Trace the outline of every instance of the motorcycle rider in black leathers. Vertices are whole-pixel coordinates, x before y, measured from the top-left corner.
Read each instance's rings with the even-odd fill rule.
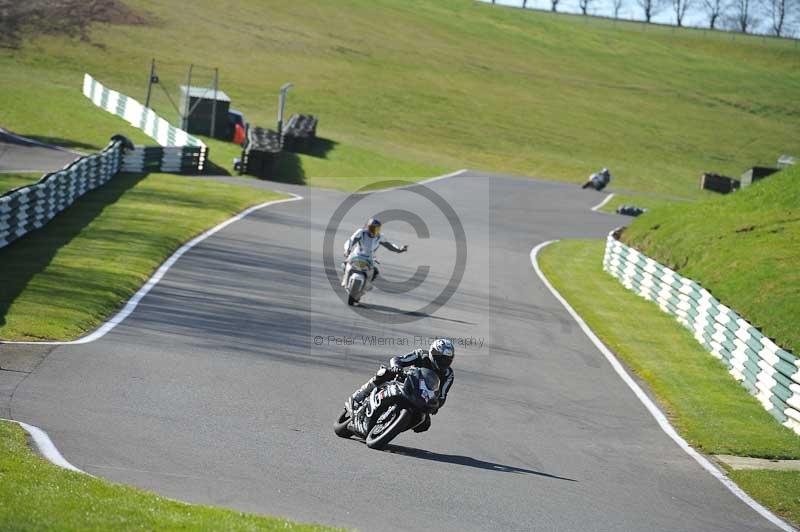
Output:
[[[430,346],[429,350],[417,349],[405,355],[390,358],[390,367],[381,366],[377,373],[349,398],[346,404],[346,408],[350,417],[361,407],[362,403],[377,386],[392,379],[406,367],[417,367],[430,369],[436,372],[440,380],[440,387],[438,401],[435,407],[430,409],[429,413],[435,415],[444,404],[448,393],[454,380],[454,373],[451,367],[455,352],[454,345],[450,339],[437,339]],[[424,420],[413,429],[416,432],[424,432],[431,426],[430,416],[426,414]]]

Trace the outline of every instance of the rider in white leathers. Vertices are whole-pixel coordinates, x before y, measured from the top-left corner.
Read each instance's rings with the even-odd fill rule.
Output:
[[[387,240],[381,232],[381,222],[375,218],[371,218],[365,226],[356,230],[350,238],[344,243],[344,255],[345,259],[349,258],[352,254],[363,255],[373,259],[380,245],[396,253],[402,253],[408,250],[408,245],[399,246]],[[370,285],[374,281],[378,274],[378,270],[375,266],[370,280]],[[347,269],[341,283],[344,287],[348,274]]]

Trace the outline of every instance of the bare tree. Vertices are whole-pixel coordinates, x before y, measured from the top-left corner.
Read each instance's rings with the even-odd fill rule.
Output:
[[[752,30],[755,23],[754,17],[752,11],[754,0],[733,0],[731,3],[733,25],[735,29],[743,33],[747,33]]]
[[[725,7],[722,0],[703,0],[702,5],[703,9],[708,17],[710,29],[715,29],[716,25],[720,18],[724,15]]]
[[[130,9],[120,0],[28,0],[23,2],[18,0],[0,0],[0,47],[18,47],[24,34],[34,36],[43,34],[76,36],[88,42],[90,26],[94,22],[104,22],[122,24],[146,24],[147,18]]]
[[[583,15],[587,15],[588,10],[590,5],[593,1],[594,0],[579,0],[579,5]],[[782,0],[785,1],[787,0]]]
[[[612,4],[614,16],[615,19],[619,18],[619,14],[624,3],[624,0],[612,0]]]
[[[796,7],[791,0],[765,0],[764,4],[770,20],[770,29],[773,34],[779,37],[785,35],[787,28],[791,23],[790,19],[793,15],[792,10]]]
[[[692,0],[671,0],[672,7],[675,14],[677,26],[682,28],[682,23],[686,12],[692,3]]]
[[[663,7],[662,0],[637,0],[637,3],[642,9],[647,23],[650,23],[653,16],[657,14]]]

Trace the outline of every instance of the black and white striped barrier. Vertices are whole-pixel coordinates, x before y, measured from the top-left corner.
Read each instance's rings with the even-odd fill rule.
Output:
[[[174,126],[134,99],[104,86],[88,74],[84,75],[83,94],[99,107],[126,120],[130,124],[139,129],[159,143],[160,147],[150,147],[138,146],[132,150],[126,151],[123,165],[124,171],[133,172],[199,173],[204,170],[208,156],[208,148],[202,141],[183,130]]]
[[[149,147],[137,146],[130,150],[125,150],[121,171],[138,173],[163,172],[187,174],[200,172],[205,165],[205,150],[200,147]]]
[[[616,231],[607,236],[603,268],[619,280],[624,286],[644,298],[657,303],[662,310],[670,314],[693,334],[696,340],[713,356],[721,360],[731,375],[756,397],[765,409],[782,424],[800,435],[800,358],[780,347],[731,309],[720,302],[696,282],[683,276],[616,239]]]
[[[47,174],[34,184],[11,190],[0,196],[0,249],[29,232],[43,226],[87,192],[104,184],[120,170],[125,145],[129,142],[123,137],[115,137],[107,147],[99,153],[83,157],[73,162],[60,171]]]

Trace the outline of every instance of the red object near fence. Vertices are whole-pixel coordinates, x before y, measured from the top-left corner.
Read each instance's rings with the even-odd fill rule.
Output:
[[[245,131],[244,127],[240,124],[236,122],[235,127],[233,142],[238,145],[242,145],[245,140]]]

